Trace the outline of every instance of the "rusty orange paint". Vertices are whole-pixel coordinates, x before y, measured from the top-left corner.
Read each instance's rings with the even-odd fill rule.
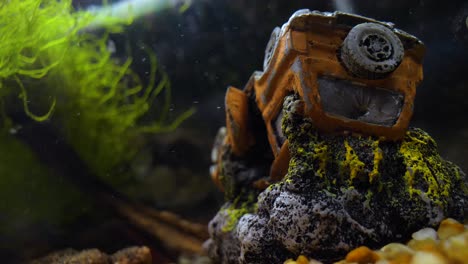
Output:
[[[228,141],[232,148],[233,153],[239,156],[245,153],[249,147],[253,142],[253,138],[248,128],[248,124],[247,120],[248,116],[248,103],[246,94],[243,91],[233,87],[228,87],[225,100],[226,110],[226,119],[227,135]]]
[[[281,148],[278,155],[273,162],[271,166],[270,173],[270,178],[272,182],[275,182],[280,180],[286,175],[290,159],[290,154],[288,144],[289,146],[288,141],[285,141],[285,142]]]

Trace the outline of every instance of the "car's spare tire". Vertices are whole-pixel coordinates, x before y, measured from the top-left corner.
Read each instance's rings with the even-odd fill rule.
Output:
[[[357,25],[350,30],[342,45],[340,54],[342,63],[350,73],[361,78],[372,79],[384,78],[398,67],[402,60],[404,55],[404,47],[398,36],[390,29],[383,25],[375,23],[363,23]]]

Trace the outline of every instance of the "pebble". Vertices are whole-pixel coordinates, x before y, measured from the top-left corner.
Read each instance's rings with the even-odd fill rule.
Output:
[[[364,246],[355,249],[349,252],[344,260],[334,263],[337,264],[416,264],[468,264],[468,225],[464,225],[453,219],[449,218],[442,221],[437,231],[432,228],[424,228],[412,234],[412,238],[407,244],[391,243],[383,247],[379,250],[372,250]],[[308,260],[305,256],[300,256],[296,261],[292,260],[288,260],[283,264],[311,264],[321,263],[314,260]]]

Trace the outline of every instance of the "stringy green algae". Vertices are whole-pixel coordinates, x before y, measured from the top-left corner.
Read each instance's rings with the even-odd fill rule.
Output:
[[[150,51],[151,72],[148,84],[144,86],[140,79],[130,68],[132,62],[131,58],[119,63],[113,59],[107,47],[108,41],[107,34],[99,37],[86,32],[86,28],[93,20],[93,15],[86,12],[73,12],[70,0],[12,0],[0,3],[0,102],[4,101],[10,93],[17,94],[23,101],[25,113],[37,122],[49,119],[61,129],[67,140],[92,170],[100,176],[105,177],[109,174],[109,169],[132,157],[138,149],[137,139],[141,133],[167,131],[173,129],[184,119],[190,115],[191,111],[186,112],[168,126],[166,120],[167,110],[170,97],[168,77],[163,73],[158,74],[156,57]],[[160,118],[153,123],[148,125],[139,125],[138,120],[147,113],[156,96],[164,92],[166,95]],[[111,18],[104,31],[108,33],[116,33],[132,21]],[[29,109],[29,104],[37,103],[35,97],[44,97],[44,93],[49,96],[47,102],[39,102],[41,115]],[[0,115],[4,125],[10,124],[4,112]]]

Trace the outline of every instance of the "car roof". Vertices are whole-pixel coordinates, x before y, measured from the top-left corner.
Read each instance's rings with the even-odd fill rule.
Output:
[[[417,60],[421,61],[425,53],[425,47],[423,42],[416,37],[406,32],[395,27],[393,23],[380,21],[370,18],[358,15],[338,11],[330,12],[311,11],[308,9],[302,9],[295,12],[290,18],[281,28],[280,36],[282,36],[285,32],[289,30],[304,31],[311,30],[318,26],[350,29],[355,26],[362,23],[376,23],[384,26],[392,30],[401,40],[405,49],[413,49],[415,55]]]

